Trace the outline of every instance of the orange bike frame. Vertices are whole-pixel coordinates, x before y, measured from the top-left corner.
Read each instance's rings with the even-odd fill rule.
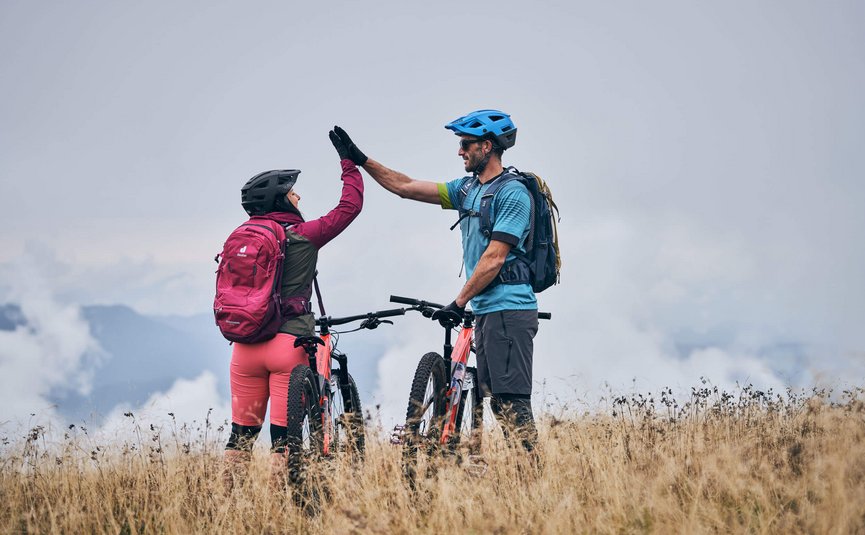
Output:
[[[317,346],[316,359],[317,373],[325,379],[321,385],[319,402],[322,421],[323,436],[322,454],[328,455],[332,432],[331,401],[324,386],[329,384],[331,379],[331,333],[319,335],[325,345]]]
[[[473,328],[464,328],[460,332],[451,355],[451,383],[447,392],[447,410],[445,416],[445,424],[440,439],[440,444],[445,445],[449,437],[455,430],[456,420],[463,391],[463,383],[472,340]]]

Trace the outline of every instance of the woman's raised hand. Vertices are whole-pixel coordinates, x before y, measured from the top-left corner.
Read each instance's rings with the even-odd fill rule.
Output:
[[[357,165],[362,166],[367,162],[368,158],[354,143],[346,132],[338,126],[334,126],[333,130],[329,131],[329,136],[341,159],[349,159]]]

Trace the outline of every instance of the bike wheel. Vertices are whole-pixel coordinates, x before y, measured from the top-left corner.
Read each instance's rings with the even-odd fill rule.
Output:
[[[317,378],[311,369],[306,365],[297,365],[290,375],[287,399],[287,445],[289,476],[291,482],[296,484],[303,482],[305,469],[318,455],[321,450],[323,442],[323,433],[321,415],[316,385]]]
[[[464,386],[456,421],[456,432],[452,437],[450,445],[454,449],[461,444],[467,449],[469,455],[476,455],[480,454],[483,429],[483,399],[477,379],[476,370],[468,367],[464,379]]]
[[[331,375],[331,390],[333,394],[332,404],[333,424],[333,441],[332,446],[335,451],[363,455],[365,448],[364,422],[359,394],[356,384],[351,374],[347,374],[348,383],[340,386],[340,369],[333,369]]]
[[[404,445],[403,455],[404,459],[404,471],[412,485],[417,472],[418,455],[422,449],[431,454],[437,448],[446,409],[447,374],[444,360],[438,353],[430,352],[423,356],[417,367],[410,392],[403,437]]]

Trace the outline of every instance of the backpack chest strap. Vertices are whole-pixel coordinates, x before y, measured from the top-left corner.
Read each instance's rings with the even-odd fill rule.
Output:
[[[504,186],[518,177],[506,172],[501,176],[493,181],[481,197],[478,215],[480,217],[479,226],[481,232],[484,237],[490,238],[493,226],[492,217],[492,206],[496,193]]]
[[[490,238],[492,231],[493,224],[492,219],[492,205],[496,194],[498,190],[511,181],[518,179],[518,176],[507,171],[498,178],[493,181],[486,190],[481,197],[480,204],[477,211],[464,206],[469,193],[476,187],[480,188],[483,186],[475,176],[470,179],[458,190],[458,200],[457,207],[459,214],[459,219],[449,228],[453,230],[458,226],[461,221],[467,217],[480,217],[480,231],[484,237]]]

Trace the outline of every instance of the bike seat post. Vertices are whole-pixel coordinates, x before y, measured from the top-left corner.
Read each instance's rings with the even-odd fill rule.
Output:
[[[296,339],[294,343],[294,347],[302,347],[308,356],[310,367],[314,373],[318,373],[317,362],[316,355],[317,357],[317,346],[325,343],[322,339],[316,336],[304,336]]]
[[[317,348],[315,344],[310,343],[305,346],[305,349],[308,355],[308,359],[310,364],[310,367],[315,374],[318,375],[317,356]]]

